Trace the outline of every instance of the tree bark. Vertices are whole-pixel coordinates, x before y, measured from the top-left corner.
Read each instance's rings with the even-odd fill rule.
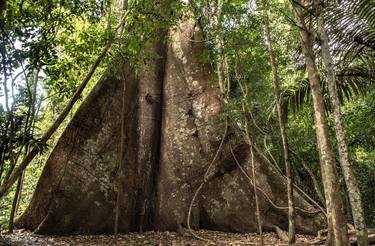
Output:
[[[341,109],[336,82],[336,78],[333,61],[329,47],[329,39],[324,24],[324,19],[321,7],[321,2],[316,8],[318,13],[317,16],[318,31],[321,42],[321,48],[323,64],[324,64],[327,75],[327,81],[331,104],[333,109],[333,117],[340,160],[341,165],[343,172],[350,202],[352,210],[352,213],[356,230],[357,240],[358,245],[363,246],[369,245],[368,238],[362,203],[361,195],[356,178],[351,167],[348,147],[345,134],[344,126],[342,118]]]
[[[323,182],[324,186],[327,203],[327,212],[329,219],[329,223],[332,223],[332,227],[334,235],[334,241],[335,245],[348,245],[349,243],[345,217],[343,209],[343,202],[342,200],[334,154],[331,145],[329,138],[328,123],[325,110],[318,70],[315,63],[315,56],[313,52],[313,45],[311,31],[305,23],[304,14],[301,6],[306,7],[306,2],[304,0],[299,1],[300,5],[294,4],[293,8],[299,28],[300,37],[302,48],[305,58],[306,65],[311,91],[313,104],[315,124],[319,152],[321,165]]]
[[[273,50],[273,46],[271,37],[270,32],[268,12],[268,7],[267,2],[263,0],[262,3],[264,9],[263,13],[265,34],[265,40],[269,55],[272,71],[272,79],[274,88],[274,92],[276,103],[277,115],[278,119],[283,151],[284,161],[286,171],[287,183],[288,208],[288,244],[293,244],[295,241],[295,221],[294,223],[295,212],[293,196],[293,175],[290,160],[288,143],[287,134],[287,128],[286,124],[282,115],[281,102],[281,95],[277,64],[276,58],[275,58]]]

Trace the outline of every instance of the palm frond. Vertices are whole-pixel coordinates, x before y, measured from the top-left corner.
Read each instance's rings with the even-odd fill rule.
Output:
[[[375,1],[369,0],[345,0],[338,4],[329,4],[325,12],[326,28],[328,30],[331,41],[331,45],[335,57],[341,60],[353,60],[357,57],[369,55],[370,52],[373,57],[375,50]]]
[[[303,79],[297,80],[296,82],[286,88],[283,89],[282,94],[282,99],[281,104],[284,110],[284,112],[288,112],[290,110],[294,113],[298,112],[305,104],[309,103],[310,99],[310,89],[308,80],[305,78]]]
[[[337,85],[340,103],[343,104],[347,101],[353,100],[359,96],[365,95],[369,90],[375,86],[375,70],[370,70],[364,66],[357,65],[357,66],[346,67],[345,69],[337,73],[336,85]],[[298,80],[290,86],[282,90],[282,106],[286,112],[291,111],[295,113],[302,109],[305,105],[309,104],[311,99],[310,92],[309,82],[307,78]],[[329,98],[327,85],[324,75],[321,79],[322,83],[322,91],[327,111],[331,111],[330,101]]]

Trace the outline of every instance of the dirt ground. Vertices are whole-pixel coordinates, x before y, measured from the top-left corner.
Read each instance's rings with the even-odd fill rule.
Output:
[[[138,233],[122,234],[117,236],[117,240],[113,235],[95,235],[97,236],[87,235],[59,236],[46,236],[33,234],[32,232],[21,230],[15,230],[13,234],[1,233],[8,245],[25,246],[68,245],[122,245],[130,246],[137,245],[156,245],[160,246],[181,245],[197,246],[204,245],[259,245],[259,235],[253,233],[241,234],[202,230],[194,231],[194,234],[202,239],[199,239],[186,232],[182,235],[174,232],[161,232],[151,231],[143,233]],[[263,235],[264,239],[264,245],[270,245],[275,246],[288,245],[277,238],[276,234],[272,233],[266,233]],[[308,236],[297,235],[297,246],[310,245],[320,245],[313,243],[317,241],[314,237]]]

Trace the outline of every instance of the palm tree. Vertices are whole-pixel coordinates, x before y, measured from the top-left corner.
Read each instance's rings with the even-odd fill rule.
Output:
[[[327,210],[329,235],[333,237],[334,245],[348,245],[349,243],[344,212],[343,209],[343,203],[340,193],[340,187],[338,183],[338,177],[334,154],[329,137],[328,123],[325,109],[318,68],[317,68],[315,56],[313,48],[313,35],[311,26],[307,21],[310,13],[309,8],[310,1],[301,0],[293,2],[293,9],[297,24],[299,27],[300,41],[306,65],[306,69],[308,76],[312,98],[315,123],[316,127],[315,128],[318,146],[319,154],[324,190],[326,198],[326,204]]]
[[[373,58],[375,54],[375,2],[368,0],[342,0],[340,1],[328,1],[325,7],[324,16],[327,28],[327,34],[330,40],[329,44],[335,64],[336,80],[336,85],[340,102],[342,104],[346,101],[355,99],[358,96],[365,94],[375,83],[375,61]],[[282,90],[284,109],[288,108],[295,112],[302,108],[302,106],[310,101],[310,91],[308,78],[304,72],[296,79],[294,84]],[[328,88],[325,75],[321,73],[321,84],[327,110],[331,110],[328,98]],[[320,52],[320,50],[315,50],[315,52]]]
[[[348,100],[352,99],[355,95],[362,94],[369,85],[374,82],[374,62],[372,58],[374,56],[375,40],[374,17],[375,5],[372,1],[358,0],[356,1],[345,1],[344,5],[332,4],[327,5],[320,1],[316,1],[311,5],[304,5],[313,19],[312,24],[317,26],[322,57],[326,75],[322,77],[321,83],[323,94],[329,94],[329,101],[327,96],[323,96],[325,100],[326,109],[332,109],[341,166],[343,171],[346,184],[349,194],[349,198],[357,234],[357,240],[359,245],[368,245],[367,233],[359,188],[350,164],[348,147],[346,141],[342,119],[340,106],[344,101],[344,97]],[[310,92],[313,93],[308,85],[313,83],[308,79],[303,79],[295,86],[284,91],[284,107],[291,105],[294,111],[298,110],[304,103],[309,101],[310,97]],[[309,73],[309,79],[313,79]],[[306,66],[309,65],[306,59]],[[314,97],[314,105],[316,100]]]

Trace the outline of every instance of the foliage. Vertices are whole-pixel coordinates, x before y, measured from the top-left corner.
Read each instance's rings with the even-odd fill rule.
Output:
[[[82,3],[78,1],[51,1],[41,0],[33,1],[8,1],[0,14],[1,44],[1,58],[0,75],[2,76],[0,94],[1,103],[0,116],[0,142],[1,146],[0,165],[0,183],[5,182],[17,164],[31,148],[37,147],[42,156],[47,148],[39,142],[39,137],[52,121],[56,115],[46,115],[50,108],[55,108],[56,102],[65,102],[67,95],[66,91],[71,91],[77,86],[80,79],[79,73],[84,73],[85,68],[91,64],[98,50],[103,44],[105,38],[102,18],[106,13],[109,4],[104,1],[87,0]],[[40,165],[33,165],[26,174],[26,179],[24,184],[26,196],[23,196],[19,212],[24,210],[25,202],[29,199],[37,178],[31,173],[40,173]],[[6,222],[14,189],[2,202],[2,217],[0,222]],[[60,67],[65,74],[59,72],[55,67]],[[68,58],[73,56],[82,58],[74,60]],[[79,46],[75,46],[79,38],[81,42]],[[73,78],[67,75],[75,75]],[[87,35],[91,31],[91,35]]]
[[[375,194],[375,125],[372,123],[375,122],[375,94],[373,89],[366,97],[360,98],[354,102],[348,103],[344,108],[344,113],[349,147],[351,151],[352,158],[354,161],[354,168],[358,177],[363,197],[367,223],[372,226],[375,225]]]

